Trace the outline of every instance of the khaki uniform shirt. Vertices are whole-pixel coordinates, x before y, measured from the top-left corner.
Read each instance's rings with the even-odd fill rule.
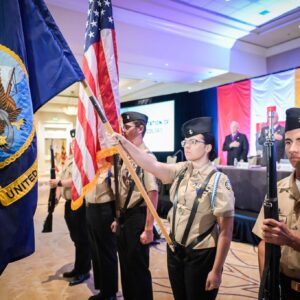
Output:
[[[65,165],[62,171],[61,176],[60,175],[61,180],[65,180],[70,178],[71,177],[72,177],[73,156],[70,156],[65,163]],[[68,201],[71,200],[72,196],[72,191],[71,187],[62,187],[62,195],[64,199]]]
[[[110,182],[109,181],[107,174],[107,172],[104,172],[99,175],[95,188],[91,191],[85,195],[86,203],[94,203],[100,204],[109,202],[114,200],[114,197]]]
[[[194,247],[194,249],[202,249],[216,247],[219,232],[216,222],[218,217],[234,217],[234,208],[235,198],[228,178],[225,174],[221,173],[215,196],[215,206],[213,210],[211,208],[211,203],[210,203],[213,186],[216,174],[212,176],[207,186],[200,199],[198,199],[199,203],[198,209],[187,240],[186,245],[187,246],[196,238],[215,224],[216,224],[210,234]],[[178,176],[182,171],[186,169],[185,175],[180,184],[178,191],[177,209],[175,219],[175,238],[176,242],[180,243],[182,239],[191,211],[196,195],[197,191],[210,173],[215,167],[210,163],[207,164],[199,169],[193,169],[192,162],[181,162],[173,165],[174,167],[171,173],[171,181],[163,183],[173,183],[170,190],[170,199],[173,203],[176,191]],[[169,213],[168,217],[172,229],[173,215],[173,207]]]
[[[295,230],[300,234],[300,194],[295,181],[295,171],[290,176],[281,180],[277,183],[278,191],[278,199],[279,215],[279,219],[286,223],[289,229]],[[300,253],[292,248],[287,246],[281,246],[281,253],[280,268],[282,273],[289,277],[293,278],[300,279]],[[262,224],[264,217],[264,212],[262,207],[252,232],[262,239]]]
[[[129,189],[131,181],[131,176],[125,164],[123,163],[121,168],[119,172],[119,183],[120,203],[116,206],[119,208],[123,208],[125,204],[126,199]],[[158,186],[156,178],[150,173],[141,170],[139,177],[145,188],[146,192],[154,191],[158,191]],[[140,200],[142,196],[138,189],[136,185],[135,185],[127,208],[131,208],[135,206]],[[149,150],[144,143],[139,146],[140,150],[141,149],[145,151],[145,152],[149,152]],[[131,159],[130,161],[134,169],[136,170],[137,166]],[[144,202],[142,205],[143,206],[147,205]],[[155,156],[154,155],[149,153],[149,155]]]

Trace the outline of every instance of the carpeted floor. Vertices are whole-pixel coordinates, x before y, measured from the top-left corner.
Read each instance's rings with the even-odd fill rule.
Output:
[[[43,222],[46,216],[47,206],[46,202],[48,198],[48,189],[47,184],[40,183],[38,207],[35,216],[36,244],[36,251],[33,255],[29,257],[9,265],[0,278],[0,300],[34,300],[53,299],[58,300],[62,299],[67,300],[88,299],[89,296],[97,292],[93,288],[93,281],[92,277],[84,283],[70,288],[67,281],[62,278],[62,273],[72,269],[74,253],[74,248],[69,236],[63,217],[64,204],[62,200],[56,208],[54,218],[53,229],[53,233],[41,233]],[[259,280],[257,261],[257,248],[250,245],[233,242],[225,266],[223,276],[222,284],[217,300],[223,300],[257,299],[257,295]],[[151,248],[151,268],[153,280],[154,300],[169,300],[173,299],[167,274],[166,263],[165,241],[161,241],[161,243]],[[118,299],[122,299],[121,287],[118,295]]]

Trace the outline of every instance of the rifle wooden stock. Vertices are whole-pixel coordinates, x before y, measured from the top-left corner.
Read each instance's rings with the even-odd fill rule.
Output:
[[[279,272],[281,251],[281,247],[273,244],[265,243],[265,254],[264,269],[261,280],[258,300],[281,300],[280,276]],[[272,112],[269,112],[269,132],[264,146],[267,147],[267,194],[266,198],[264,202],[264,217],[267,219],[271,218],[277,220],[279,219],[278,212],[277,185],[276,155],[274,135],[272,121],[273,116]]]
[[[49,193],[48,204],[48,214],[44,223],[42,233],[52,232],[53,217],[53,213],[55,208],[56,200],[56,188],[51,188]],[[54,153],[52,145],[51,144],[50,149],[51,162],[50,177],[52,179],[56,179],[55,168]]]
[[[127,154],[120,144],[115,147],[117,147],[118,151],[130,174],[146,203],[148,208],[153,216],[157,224],[160,228],[162,233],[171,249],[173,249],[173,244],[161,220],[146,191],[130,162]],[[81,81],[85,91],[97,112],[105,129],[108,134],[113,134],[114,132],[104,113],[102,108],[97,100],[94,95],[86,81],[86,80]]]

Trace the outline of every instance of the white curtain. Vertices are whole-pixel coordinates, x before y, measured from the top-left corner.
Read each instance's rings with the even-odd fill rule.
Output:
[[[289,108],[295,106],[295,70],[292,70],[284,72],[265,76],[251,80],[251,125],[250,134],[251,138],[250,147],[250,155],[256,155],[256,142],[258,123],[267,122],[267,107],[272,106],[276,106],[276,110],[279,115],[279,123],[285,121],[285,111]]]

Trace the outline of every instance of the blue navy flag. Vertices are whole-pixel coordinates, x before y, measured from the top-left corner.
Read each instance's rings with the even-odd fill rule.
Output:
[[[42,0],[0,0],[0,275],[8,263],[26,257],[34,252],[34,239],[33,216],[35,212],[37,201],[37,182],[38,176],[37,172],[36,139],[33,123],[33,113],[50,99],[71,84],[84,78],[80,68],[48,10],[46,6]]]

